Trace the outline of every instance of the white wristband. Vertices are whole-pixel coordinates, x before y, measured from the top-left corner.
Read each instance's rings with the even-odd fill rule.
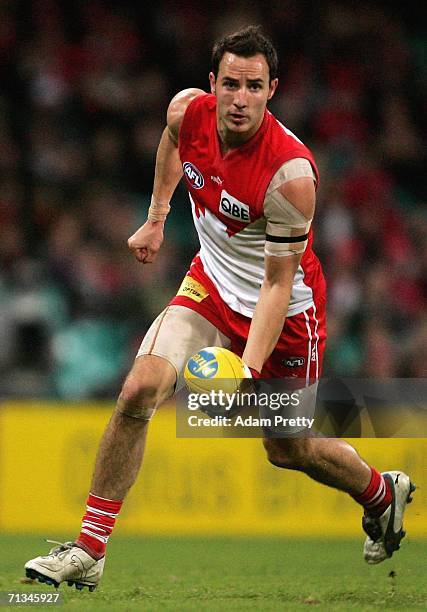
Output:
[[[153,221],[165,221],[166,218],[170,210],[170,205],[167,203],[159,202],[152,194],[150,206],[148,212],[148,220]]]

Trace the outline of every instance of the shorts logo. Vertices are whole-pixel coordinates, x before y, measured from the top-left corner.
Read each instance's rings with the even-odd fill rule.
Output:
[[[203,188],[204,184],[204,179],[201,173],[192,163],[188,162],[184,162],[183,166],[183,170],[189,182],[194,189],[199,189]]]
[[[222,190],[219,211],[226,216],[231,219],[243,222],[249,222],[250,220],[249,205],[241,202],[224,190]]]
[[[304,365],[305,361],[305,358],[301,357],[296,357],[292,358],[284,359],[284,364],[285,366],[293,368],[294,367],[298,367]]]
[[[186,275],[177,293],[177,296],[183,296],[187,297],[196,302],[199,303],[209,295],[208,291],[207,291],[203,285],[188,275]]]

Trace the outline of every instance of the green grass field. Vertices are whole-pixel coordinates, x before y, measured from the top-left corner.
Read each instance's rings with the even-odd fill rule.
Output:
[[[264,611],[299,610],[312,606],[317,610],[406,610],[427,608],[427,579],[426,575],[427,541],[411,541],[409,537],[394,558],[374,567],[367,566],[361,556],[362,540],[293,540],[258,538],[211,538],[201,539],[179,538],[116,538],[110,541],[104,578],[95,593],[81,592],[62,584],[63,604],[59,610],[100,611],[191,611],[257,610]],[[0,591],[41,592],[52,588],[38,583],[32,585],[19,582],[24,575],[23,564],[27,559],[47,551],[49,546],[38,536],[0,536]],[[37,609],[55,609],[55,606],[37,606]]]

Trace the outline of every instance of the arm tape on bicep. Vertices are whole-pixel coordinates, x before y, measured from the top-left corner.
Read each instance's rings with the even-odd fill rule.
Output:
[[[281,193],[278,188],[267,193],[264,203],[264,214],[266,218],[266,231],[265,254],[275,256],[288,256],[303,253],[307,247],[308,237],[312,219],[307,218],[285,197]],[[296,163],[297,160],[290,160]]]
[[[270,195],[265,207],[265,211],[267,218],[266,231],[265,254],[273,256],[287,256],[303,253],[307,247],[309,230],[311,226],[311,219],[308,219],[299,211],[282,195],[277,190]]]

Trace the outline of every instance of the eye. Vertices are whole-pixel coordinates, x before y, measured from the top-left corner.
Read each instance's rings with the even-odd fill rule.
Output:
[[[250,89],[254,91],[259,91],[261,88],[261,84],[257,83],[250,85]]]

